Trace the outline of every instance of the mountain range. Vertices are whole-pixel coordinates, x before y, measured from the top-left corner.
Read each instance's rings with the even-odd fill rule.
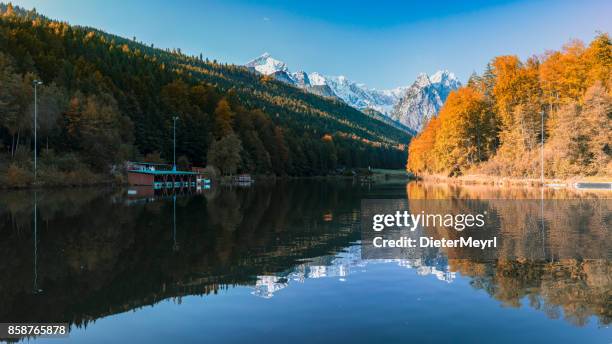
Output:
[[[333,97],[341,100],[352,107],[363,111],[367,114],[380,113],[389,119],[414,132],[418,132],[431,117],[436,115],[451,91],[459,88],[461,84],[454,74],[446,70],[438,71],[430,76],[423,73],[418,75],[417,79],[409,86],[402,86],[392,89],[381,90],[368,87],[364,84],[355,82],[344,76],[328,76],[316,72],[308,73],[301,71],[292,72],[285,63],[274,58],[267,52],[245,64],[248,68],[255,72],[273,77],[277,80],[290,84],[315,94],[326,97]]]

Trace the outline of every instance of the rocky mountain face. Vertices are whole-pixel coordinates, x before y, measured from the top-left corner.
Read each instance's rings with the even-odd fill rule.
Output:
[[[423,73],[419,75],[414,83],[406,90],[404,94],[394,107],[390,117],[419,132],[430,118],[437,114],[451,91],[461,87],[460,83],[453,74],[447,71],[439,71],[430,77]]]
[[[343,76],[327,76],[316,72],[308,73],[303,71],[291,72],[285,63],[275,59],[266,53],[247,63],[246,67],[261,74],[273,76],[277,80],[290,84],[321,96],[338,98],[354,108],[361,110],[370,109],[380,113],[416,132],[420,131],[428,119],[437,114],[450,92],[461,85],[453,73],[446,71],[439,71],[431,76],[420,74],[411,86],[404,86],[386,90],[370,89],[363,84],[354,82]]]

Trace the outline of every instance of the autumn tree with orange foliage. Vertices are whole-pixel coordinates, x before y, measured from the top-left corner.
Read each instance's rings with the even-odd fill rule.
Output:
[[[438,173],[450,169],[453,174],[458,173],[464,168],[488,158],[494,148],[494,141],[496,126],[494,118],[490,116],[491,109],[483,94],[471,87],[466,87],[450,93],[440,113],[438,118],[433,118],[426,126],[423,132],[414,138],[409,148],[409,154],[408,169],[415,173]]]
[[[523,62],[517,56],[500,56],[493,59],[482,76],[473,75],[466,86],[450,94],[440,112],[410,144],[407,169],[417,174],[432,174],[437,173],[454,176],[466,173],[481,173],[499,176],[534,177],[540,174],[539,152],[544,138],[545,172],[548,177],[564,177],[582,175],[609,175],[612,170],[612,43],[608,34],[602,33],[597,36],[587,48],[581,41],[573,41],[565,45],[561,51],[548,52],[539,57],[532,57]],[[544,118],[544,137],[542,137],[542,118]]]
[[[420,134],[413,138],[409,147],[407,169],[418,175],[419,174],[437,171],[437,159],[433,154],[430,147],[434,147],[436,140],[436,136],[440,126],[440,120],[436,117],[432,117],[425,126],[424,130]]]

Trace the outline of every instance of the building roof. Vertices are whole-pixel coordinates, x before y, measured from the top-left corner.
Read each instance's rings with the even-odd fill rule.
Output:
[[[202,175],[202,173],[198,172],[184,171],[162,170],[128,170],[128,173],[151,174],[149,175]]]
[[[161,165],[172,166],[172,164],[166,163],[161,163],[149,162],[145,162],[129,161],[128,163],[134,164],[145,165]]]

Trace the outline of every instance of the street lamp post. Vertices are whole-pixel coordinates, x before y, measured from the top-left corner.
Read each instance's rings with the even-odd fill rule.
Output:
[[[34,80],[33,82],[34,90],[34,178],[36,181],[37,175],[37,86],[42,85],[42,81],[38,80]]]
[[[176,122],[179,118],[178,116],[174,116],[173,119],[173,171],[176,171]]]

